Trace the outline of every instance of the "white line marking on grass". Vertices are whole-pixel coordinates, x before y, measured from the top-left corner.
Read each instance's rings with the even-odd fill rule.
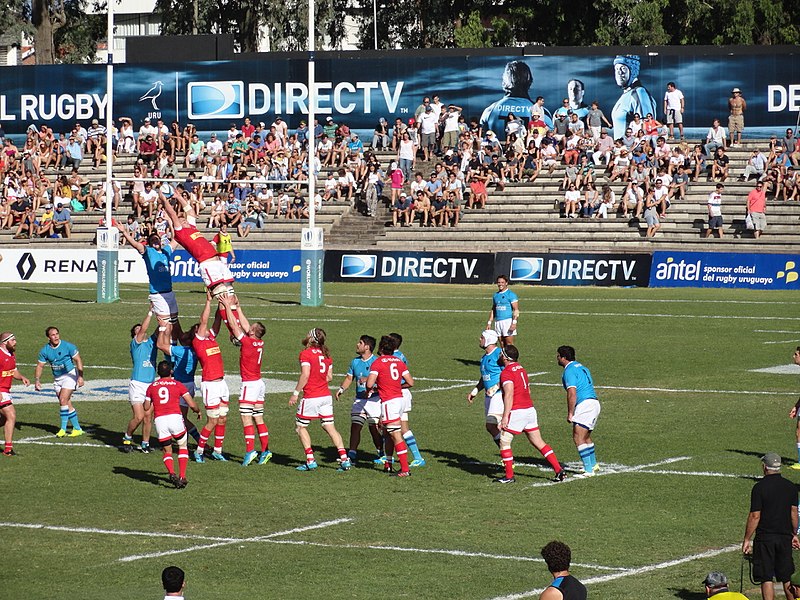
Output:
[[[588,585],[607,582],[631,576],[641,575],[647,573],[668,568],[701,559],[713,557],[738,550],[742,547],[738,544],[698,553],[680,558],[636,568],[631,568],[619,572],[582,579],[583,585]],[[515,594],[495,597],[490,600],[517,600],[536,596],[542,593],[546,588],[537,589]]]
[[[698,476],[728,478],[753,479],[753,476],[729,473],[711,472],[710,471],[704,472],[681,471],[675,470],[658,470],[644,469],[637,472],[644,473],[667,475],[675,475]]]
[[[365,549],[428,554],[434,554],[463,557],[484,558],[502,560],[521,561],[543,563],[543,558],[523,556],[501,555],[479,552],[464,551],[460,550],[432,549],[392,546],[345,544],[334,544],[294,540],[269,540],[270,543],[276,544],[309,546],[339,549],[352,549],[361,550]],[[572,566],[596,570],[615,571],[623,571],[628,569],[624,567],[615,567],[591,564],[572,563]]]
[[[784,344],[795,343],[800,342],[800,340],[796,339],[790,339],[792,340],[773,341],[769,341],[761,342],[764,344]]]
[[[353,521],[351,518],[342,518],[329,521],[326,521],[312,525],[276,532],[262,536],[238,539],[230,539],[211,544],[206,544],[194,546],[187,548],[158,552],[128,556],[118,559],[118,562],[130,562],[143,559],[156,558],[200,550],[241,543],[247,543],[268,541],[274,538],[328,527]]]
[[[753,332],[760,333],[770,333],[791,334],[795,334],[800,333],[800,331],[794,330],[763,330],[757,329]]]
[[[239,541],[234,538],[185,534],[177,534],[161,532],[149,532],[125,530],[112,530],[84,527],[78,527],[56,526],[40,524],[5,522],[0,522],[0,527],[35,529],[74,533],[82,533],[127,536],[138,536],[148,538],[152,537],[157,538],[192,539],[210,541]]]
[[[132,370],[130,366],[125,367],[106,365],[85,365],[84,368],[87,369],[99,369],[122,370],[127,371]],[[25,366],[32,367],[36,366],[36,363],[18,363],[18,366]]]
[[[474,381],[469,383],[462,383],[446,386],[441,386],[422,389],[415,389],[413,394],[428,392],[441,391],[469,387],[470,385],[474,385]]]
[[[28,437],[17,440],[16,439],[16,443],[26,443],[33,442],[46,439],[51,439],[53,436],[53,434],[48,434],[40,436],[32,437]]]
[[[29,441],[19,440],[14,443],[21,444],[41,445],[48,446],[79,447],[90,447],[99,448],[118,449],[117,447],[108,445],[84,442],[57,442],[35,441]]]
[[[590,480],[605,476],[627,473],[635,473],[646,469],[691,459],[689,456],[682,456],[665,459],[657,462],[619,468],[618,469],[605,471],[601,470],[592,477],[588,478],[580,478],[570,477],[561,482],[540,482],[530,484],[524,487],[542,487],[567,484],[581,481]]]
[[[800,373],[800,365],[790,364],[785,365],[779,365],[771,367],[750,370],[752,372],[774,374],[796,375]]]
[[[794,396],[797,392],[781,391],[769,391],[719,390],[697,389],[662,388],[650,387],[614,386],[608,386],[596,385],[595,389],[602,389],[632,391],[654,392],[677,393],[692,393],[715,394],[748,395],[783,395]],[[530,386],[555,387],[564,387],[559,383],[531,382]],[[756,371],[761,372],[772,372],[761,369]],[[800,373],[800,365],[795,372]]]

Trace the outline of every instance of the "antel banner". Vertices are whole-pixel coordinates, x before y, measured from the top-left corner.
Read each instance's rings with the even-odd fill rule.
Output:
[[[0,249],[0,283],[97,283],[98,251],[91,249],[50,249],[33,248],[29,249]],[[148,279],[144,263],[137,251],[130,249],[123,249],[119,251],[117,266],[120,283],[146,283]]]
[[[646,287],[649,281],[651,258],[650,254],[575,254],[521,253],[499,253],[496,258],[495,275],[506,274],[512,283],[524,283],[538,285],[575,286],[584,285],[607,286],[635,286]]]
[[[800,255],[778,254],[768,254],[677,252],[656,251],[654,255],[650,278],[650,287],[699,287],[800,290]]]
[[[432,283],[491,283],[494,265],[494,255],[490,253],[372,252],[353,252],[328,250],[325,257],[324,280],[328,282],[335,281],[358,281]]]
[[[301,267],[300,250],[240,250],[235,252],[236,260],[230,260],[228,265],[236,281],[240,283],[300,283]],[[172,276],[174,282],[201,282],[200,265],[184,250],[180,248],[174,252],[170,265]]]

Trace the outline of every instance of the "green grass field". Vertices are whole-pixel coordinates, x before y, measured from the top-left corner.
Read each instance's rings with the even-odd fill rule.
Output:
[[[573,547],[573,574],[588,582],[591,599],[702,598],[700,581],[710,569],[727,572],[738,590],[741,541],[753,478],[760,473],[759,456],[775,450],[792,463],[796,458],[792,422],[786,417],[800,390],[797,376],[752,370],[790,365],[792,349],[800,343],[800,304],[794,292],[514,287],[521,298],[520,361],[528,370],[544,436],[565,464],[577,466],[554,349],[569,343],[594,376],[603,407],[595,438],[604,476],[552,485],[540,455],[521,438],[516,440],[517,484],[497,486],[499,453],[483,427],[482,405],[467,406],[465,396],[478,376],[478,335],[486,320],[494,287],[328,284],[325,308],[299,307],[297,285],[238,286],[248,316],[266,324],[267,418],[273,462],[243,469],[236,462],[189,464],[189,488],[175,491],[168,483],[160,454],[123,454],[116,449],[130,414],[127,395],[129,329],[147,310],[145,286],[124,286],[121,304],[94,305],[95,288],[87,286],[29,286],[4,292],[1,329],[14,329],[18,339],[18,362],[30,378],[46,324],[59,325],[63,339],[77,343],[86,366],[87,389],[74,398],[88,437],[57,440],[58,410],[50,385],[40,394],[14,386],[18,417],[17,458],[0,460],[0,499],[3,509],[1,591],[3,599],[68,598],[124,600],[161,597],[160,571],[171,563],[186,569],[189,599],[267,598],[296,599],[375,598],[478,599],[535,597],[550,581],[538,551],[550,539],[561,539]],[[310,428],[321,468],[312,474],[294,471],[303,458],[288,402],[303,336],[313,324],[327,329],[338,387],[359,335],[400,331],[416,383],[411,424],[428,463],[408,480],[390,479],[364,462],[348,473],[335,472],[335,452],[319,427]],[[180,287],[179,298],[184,324],[197,319],[204,297],[195,289]],[[235,407],[226,437],[226,452],[240,460],[245,445]],[[337,425],[347,441],[350,399],[337,404]],[[237,349],[222,342],[228,373],[236,374]],[[757,587],[745,581],[745,594],[758,599]],[[800,474],[786,469],[786,476],[800,482]]]

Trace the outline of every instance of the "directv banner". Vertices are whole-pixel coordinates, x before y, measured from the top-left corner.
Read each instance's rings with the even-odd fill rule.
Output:
[[[538,285],[569,286],[591,285],[600,286],[635,286],[646,287],[649,281],[651,258],[650,254],[577,254],[521,253],[498,253],[495,265],[495,273],[507,275],[512,283],[522,283]]]
[[[236,281],[240,283],[300,283],[300,250],[241,250],[235,252],[235,260],[229,259],[228,265]],[[179,249],[174,252],[170,266],[173,282],[202,282],[199,265],[184,249]]]
[[[800,256],[785,254],[752,254],[684,252],[674,252],[656,251],[654,255],[650,278],[650,287],[698,287],[794,290],[800,289]]]
[[[32,248],[28,249],[0,249],[0,283],[96,283],[98,275],[98,252],[93,249],[71,249],[67,252],[57,249]],[[242,250],[236,253],[236,259],[228,264],[237,281],[241,283],[298,283],[300,279],[300,250]],[[130,248],[119,249],[117,267],[120,283],[147,283],[148,279],[144,263],[139,253]],[[170,267],[175,282],[201,282],[198,263],[180,248],[173,255]]]
[[[781,134],[786,126],[795,123],[800,104],[800,62],[794,54],[745,54],[738,48],[728,56],[675,56],[666,48],[644,55],[616,56],[597,48],[598,55],[523,56],[510,50],[508,55],[417,56],[410,59],[405,54],[388,52],[381,58],[327,58],[322,54],[316,58],[315,113],[321,123],[328,116],[370,136],[380,116],[390,121],[413,118],[424,97],[436,90],[443,103],[461,105],[465,116],[479,118],[484,129],[503,129],[509,114],[515,114],[526,125],[533,112],[533,102],[540,94],[545,100],[543,119],[549,124],[563,97],[571,98],[571,108],[583,118],[595,98],[613,126],[613,138],[621,137],[636,111],[643,117],[650,111],[663,122],[663,100],[667,82],[674,80],[686,99],[684,125],[703,137],[714,118],[722,117],[727,128],[728,100],[734,87],[740,88],[747,103],[745,134],[763,136],[768,129]],[[114,66],[114,115],[132,117],[137,132],[145,117],[163,120],[166,125],[193,123],[201,133],[224,133],[232,123],[241,126],[245,117],[268,128],[278,115],[294,130],[308,113],[307,60],[271,54],[270,59]],[[4,67],[0,85],[0,124],[21,148],[27,126],[47,124],[58,133],[68,133],[78,121],[86,128],[93,117],[103,121],[106,104],[106,68],[100,64]]]
[[[330,250],[325,252],[324,281],[328,282],[341,281],[366,282],[453,283],[467,284],[476,283],[489,283],[493,281],[494,257],[493,253],[411,252],[351,252]]]

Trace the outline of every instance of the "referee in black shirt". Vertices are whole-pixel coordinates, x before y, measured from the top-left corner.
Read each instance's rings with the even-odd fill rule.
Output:
[[[751,550],[751,538],[755,532],[756,538],[752,546],[754,579],[760,582],[763,600],[774,600],[773,578],[782,583],[787,598],[795,599],[790,588],[790,581],[795,569],[792,557],[792,547],[800,549],[800,542],[797,537],[798,517],[798,491],[796,485],[780,476],[781,458],[777,453],[767,453],[761,458],[764,476],[751,490],[751,500],[742,549],[743,553],[748,554]]]

